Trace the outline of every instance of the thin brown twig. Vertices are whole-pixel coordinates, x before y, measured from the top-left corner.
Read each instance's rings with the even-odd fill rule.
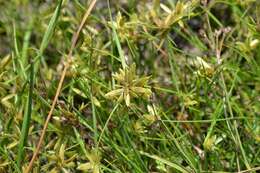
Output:
[[[85,13],[83,18],[78,29],[76,33],[74,33],[71,43],[71,45],[68,56],[67,62],[64,66],[58,86],[57,90],[56,91],[55,96],[53,100],[52,105],[45,122],[44,125],[37,147],[35,151],[31,160],[30,161],[29,165],[26,170],[25,173],[29,173],[31,170],[33,166],[33,164],[36,159],[41,147],[47,128],[56,104],[60,93],[62,88],[63,83],[65,78],[66,73],[72,61],[72,56],[73,50],[75,47],[80,33],[90,13],[94,7],[96,3],[97,0],[93,0]]]

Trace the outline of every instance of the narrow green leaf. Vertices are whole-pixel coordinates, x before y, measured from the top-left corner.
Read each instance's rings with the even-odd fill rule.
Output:
[[[175,163],[171,162],[156,155],[152,155],[148,153],[141,151],[140,150],[140,154],[144,155],[148,157],[163,163],[173,168],[182,172],[183,173],[188,173],[190,172],[186,170],[186,169],[179,165]]]
[[[30,71],[30,79],[29,84],[30,82],[29,89],[29,90],[27,102],[27,110],[23,119],[22,129],[21,134],[21,136],[19,144],[18,154],[17,163],[18,167],[20,167],[24,152],[24,147],[26,144],[27,139],[28,135],[29,128],[30,126],[30,122],[32,110],[32,105],[33,89],[34,81],[33,83],[34,77],[34,65],[32,61]]]

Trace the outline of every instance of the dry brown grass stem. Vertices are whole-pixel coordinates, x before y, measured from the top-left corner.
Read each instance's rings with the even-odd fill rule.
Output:
[[[48,124],[50,120],[56,105],[59,95],[61,91],[62,87],[65,77],[67,71],[72,61],[72,54],[75,47],[80,33],[87,19],[95,5],[97,0],[93,0],[90,5],[86,11],[78,29],[74,34],[71,42],[71,46],[69,52],[67,61],[64,66],[59,82],[58,87],[56,91],[55,96],[52,102],[51,108],[45,121],[43,129],[41,133],[41,135],[35,151],[32,158],[31,159],[29,165],[26,170],[25,173],[29,173],[31,170],[39,152],[48,126]]]

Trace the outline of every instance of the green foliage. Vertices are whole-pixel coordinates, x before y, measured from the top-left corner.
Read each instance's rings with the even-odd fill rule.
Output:
[[[65,172],[88,172],[99,173],[106,172],[117,173],[134,172],[138,173],[151,172],[256,172],[260,170],[260,43],[260,8],[258,0],[182,0],[138,0],[120,0],[118,1],[98,1],[81,32],[76,46],[73,51],[73,57],[66,75],[64,84],[46,134],[39,156],[34,164],[32,172]],[[0,2],[0,172],[23,172],[27,166],[36,147],[46,116],[49,111],[71,43],[72,37],[76,31],[90,1],[84,0],[45,1],[9,0]]]

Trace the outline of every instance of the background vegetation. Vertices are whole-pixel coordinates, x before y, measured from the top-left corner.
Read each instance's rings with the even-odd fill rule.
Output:
[[[0,0],[0,172],[22,172],[26,170],[38,143],[48,113],[52,104],[64,66],[68,67],[63,85],[41,146],[39,155],[33,163],[32,172],[92,172],[133,173],[156,172],[252,172],[260,170],[260,51],[259,47],[260,29],[260,3],[256,0],[134,0],[101,0],[97,1],[78,37],[76,47],[72,49],[72,57],[68,56],[72,40],[91,2],[87,0],[5,0]]]

